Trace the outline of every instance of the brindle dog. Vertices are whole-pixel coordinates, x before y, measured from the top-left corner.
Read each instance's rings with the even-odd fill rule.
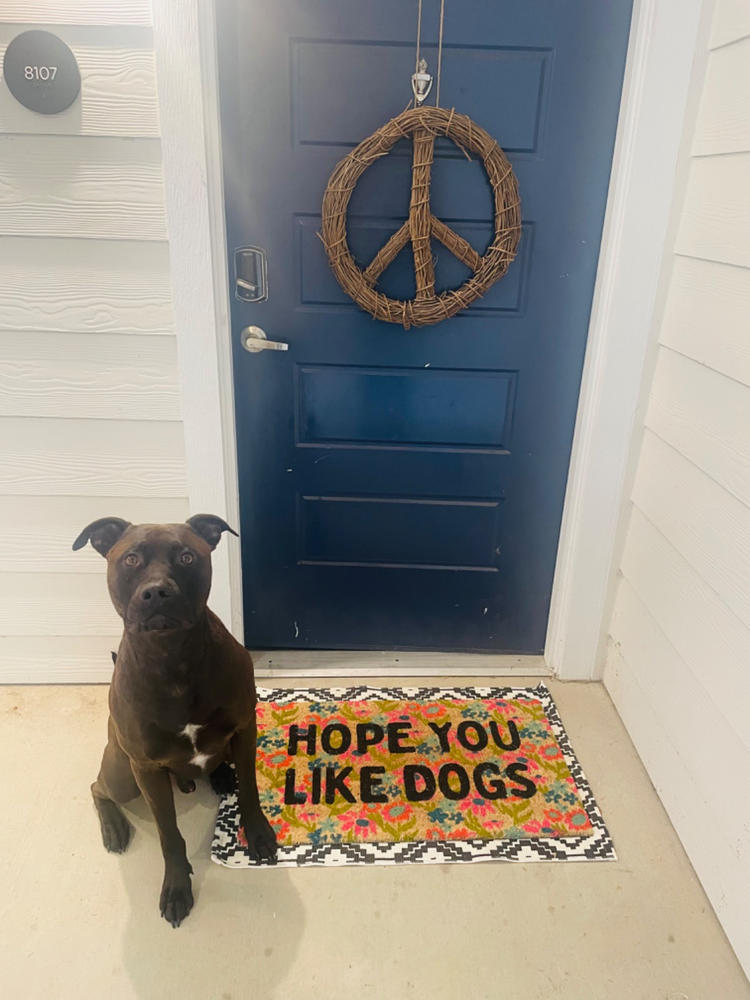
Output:
[[[109,694],[109,736],[98,778],[91,787],[106,850],[119,853],[127,848],[132,828],[119,806],[143,793],[157,823],[166,869],[160,897],[160,914],[176,928],[192,909],[191,868],[176,820],[170,772],[183,793],[195,790],[195,778],[207,773],[217,794],[234,789],[234,775],[228,761],[235,762],[240,814],[251,856],[258,862],[275,862],[277,847],[275,835],[260,807],[255,772],[256,738],[256,696],[251,656],[206,606],[211,582],[211,554],[225,530],[236,534],[220,517],[198,514],[183,524],[132,524],[115,516],[100,519],[87,526],[72,545],[76,551],[88,542],[108,560],[107,580],[112,603],[125,624]]]

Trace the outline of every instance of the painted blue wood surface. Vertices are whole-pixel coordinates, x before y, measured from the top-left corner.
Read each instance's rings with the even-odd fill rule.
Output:
[[[318,233],[323,192],[335,162],[409,102],[417,4],[398,0],[277,0],[272,4],[218,0],[219,51],[229,253],[248,243],[267,250],[269,299],[254,305],[233,300],[232,329],[241,503],[246,642],[255,647],[408,648],[539,653],[543,648],[562,508],[613,148],[632,0],[447,0],[440,104],[468,114],[495,137],[513,161],[522,196],[523,232],[518,256],[506,276],[463,314],[435,326],[409,331],[371,319],[345,296],[330,272]],[[348,230],[352,252],[364,267],[408,215],[412,145],[405,140],[363,174],[350,203]],[[482,252],[491,238],[492,200],[484,169],[447,141],[437,143],[431,190],[432,211]],[[408,244],[377,285],[392,297],[414,297],[413,262]],[[247,354],[239,344],[240,329],[259,324],[271,339],[289,342],[289,353]],[[435,243],[437,289],[462,284],[469,271]],[[423,51],[435,72],[438,2],[424,2]]]

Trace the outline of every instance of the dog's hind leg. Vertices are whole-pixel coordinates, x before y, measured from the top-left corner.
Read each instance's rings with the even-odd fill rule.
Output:
[[[122,803],[132,800],[140,794],[140,789],[134,778],[129,759],[117,742],[112,723],[110,718],[109,725],[109,739],[103,755],[100,771],[96,781],[90,787],[99,818],[104,846],[110,852],[121,853],[126,849],[131,835],[131,826],[117,803]]]

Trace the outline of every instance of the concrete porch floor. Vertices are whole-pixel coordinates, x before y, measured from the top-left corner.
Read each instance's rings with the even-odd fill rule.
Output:
[[[217,801],[206,782],[191,796],[177,796],[179,820],[194,870],[195,908],[181,928],[173,930],[157,913],[162,866],[156,830],[141,800],[126,810],[137,831],[125,856],[105,854],[89,793],[106,737],[106,686],[0,687],[0,744],[6,803],[0,837],[4,859],[0,977],[3,996],[13,1000],[66,1000],[70,998],[232,1000],[298,997],[338,1000],[349,997],[387,997],[393,1000],[497,1000],[549,1000],[737,1000],[750,997],[750,988],[602,685],[549,683],[563,720],[614,839],[619,859],[616,863],[492,864],[332,869],[229,871],[208,860]],[[502,684],[503,679],[461,677],[457,683]],[[451,684],[451,678],[418,678],[413,684]],[[511,684],[539,683],[513,675]]]

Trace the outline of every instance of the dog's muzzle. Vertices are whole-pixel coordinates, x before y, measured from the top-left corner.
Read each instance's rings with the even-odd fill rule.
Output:
[[[189,624],[181,606],[183,602],[181,593],[173,581],[168,579],[156,579],[142,585],[131,602],[130,617],[134,625],[141,631],[166,631],[185,627]]]

